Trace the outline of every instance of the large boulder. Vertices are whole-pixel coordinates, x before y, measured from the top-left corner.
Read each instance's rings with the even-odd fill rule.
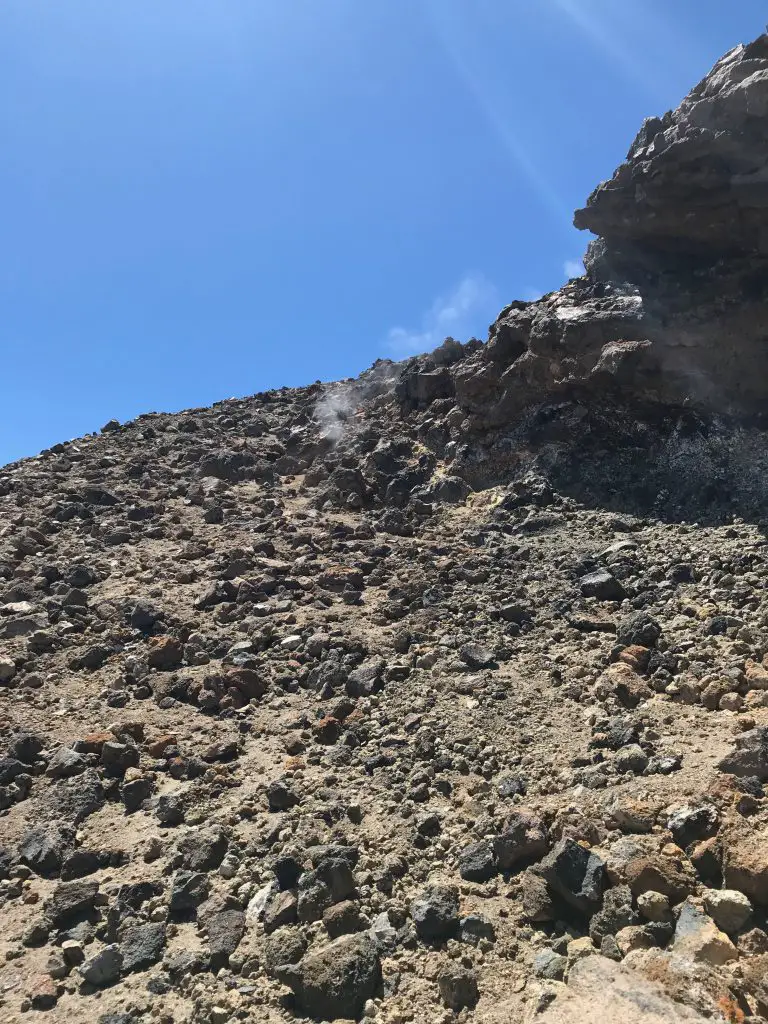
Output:
[[[600,907],[604,888],[606,883],[604,862],[599,856],[570,838],[563,838],[535,869],[545,879],[550,889],[576,911],[585,914],[592,914]]]
[[[602,956],[593,955],[575,962],[569,971],[568,986],[559,988],[556,997],[543,1012],[537,1012],[540,1008],[534,1003],[524,1024],[534,1021],[538,1024],[605,1024],[610,1021],[625,1024],[703,1024],[714,1019],[710,1014],[704,1015],[673,1000],[658,983],[649,980],[640,973]]]
[[[296,965],[284,964],[277,967],[275,974],[294,991],[297,1007],[301,1013],[319,1020],[357,1019],[361,1016],[366,1002],[375,996],[380,982],[381,972],[378,950],[374,939],[367,934],[342,936],[320,950],[305,957]]]
[[[756,777],[763,781],[768,781],[768,727],[763,726],[738,734],[734,739],[734,750],[723,758],[718,765],[720,771],[740,777]]]
[[[723,846],[723,876],[725,885],[729,889],[737,890],[764,907],[768,905],[768,834],[763,832],[744,833],[740,831],[726,837]]]

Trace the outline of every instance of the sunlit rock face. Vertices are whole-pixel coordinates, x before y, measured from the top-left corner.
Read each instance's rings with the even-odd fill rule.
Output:
[[[760,413],[764,410],[768,347],[768,165],[765,140],[768,121],[768,35],[738,47],[723,58],[673,113],[646,121],[613,179],[600,185],[575,217],[575,224],[601,237],[591,245],[586,264],[593,280],[622,280],[633,283],[642,294],[648,318],[656,327],[654,353],[659,370],[666,378],[660,394],[678,396],[689,403],[730,412]]]
[[[586,253],[586,276],[535,303],[513,302],[491,328],[489,344],[452,369],[458,404],[487,429],[502,426],[544,399],[582,393],[617,391],[632,398],[734,414],[757,414],[764,410],[768,372],[768,172],[765,141],[768,125],[768,34],[727,54],[674,112],[647,120],[612,179],[600,185],[575,217],[576,226],[598,235]]]
[[[606,251],[634,242],[649,254],[684,254],[706,260],[741,255],[768,254],[768,171],[765,128],[768,117],[768,36],[764,35],[749,45],[737,47],[719,61],[703,81],[692,90],[676,111],[646,121],[630,149],[626,162],[619,167],[611,180],[600,185],[576,216],[576,227],[588,229],[606,240]]]
[[[673,112],[646,121],[614,177],[599,186],[575,216],[576,227],[594,232],[585,257],[585,275],[535,302],[512,301],[491,326],[487,345],[471,343],[447,360],[441,351],[408,362],[396,391],[406,412],[451,404],[448,420],[466,444],[457,453],[456,469],[474,485],[507,474],[530,454],[550,470],[569,464],[568,475],[583,485],[622,463],[621,487],[636,470],[638,451],[644,451],[644,475],[668,491],[670,475],[696,483],[700,464],[727,467],[711,476],[726,488],[746,486],[761,501],[764,490],[749,467],[763,461],[763,435],[742,432],[759,425],[768,410],[768,51],[768,34],[727,54]],[[610,490],[616,479],[610,473],[604,486]]]

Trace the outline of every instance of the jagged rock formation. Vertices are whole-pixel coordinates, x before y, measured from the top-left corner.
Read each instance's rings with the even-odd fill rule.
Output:
[[[583,210],[576,211],[575,224],[600,236],[588,249],[586,279],[539,304],[513,303],[495,323],[488,346],[475,358],[483,364],[479,373],[465,366],[455,379],[458,401],[490,426],[501,425],[543,398],[583,391],[600,394],[611,384],[633,398],[739,414],[764,412],[768,325],[768,172],[765,159],[765,125],[768,114],[768,43],[765,36],[726,55],[674,112],[646,121],[614,178],[598,187]]]
[[[54,448],[0,472],[0,1021],[17,1022],[29,1010],[60,1022],[219,1024],[361,1017],[390,1024],[414,1021],[605,1020],[768,1021],[768,596],[768,553],[763,532],[768,458],[759,415],[765,381],[766,177],[760,149],[767,121],[768,37],[726,56],[675,112],[646,124],[614,179],[597,190],[576,222],[595,231],[584,277],[535,303],[511,303],[492,327],[488,344],[453,342],[403,364],[379,363],[355,380],[261,394],[175,415],[151,414]]]
[[[466,415],[460,436],[486,438],[497,448],[498,432],[517,430],[555,472],[573,476],[569,461],[577,463],[581,484],[591,480],[598,492],[632,490],[621,462],[632,464],[643,449],[650,491],[679,491],[677,505],[700,507],[730,491],[755,510],[766,502],[763,440],[734,429],[733,420],[758,422],[765,412],[768,371],[768,191],[764,139],[768,93],[768,43],[764,37],[727,55],[673,113],[647,121],[612,180],[599,186],[574,222],[601,236],[590,245],[585,262],[588,275],[535,303],[515,302],[502,311],[485,346],[439,353],[413,364],[405,397],[411,406],[450,396]],[[605,449],[610,450],[610,474],[606,473]],[[437,365],[455,359],[449,370]]]

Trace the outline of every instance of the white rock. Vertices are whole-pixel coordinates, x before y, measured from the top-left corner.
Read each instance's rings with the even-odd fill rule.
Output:
[[[249,902],[246,911],[246,923],[252,927],[256,925],[263,915],[269,897],[276,888],[276,883],[272,882],[259,890],[252,898]]]
[[[752,907],[748,898],[738,890],[715,890],[711,889],[704,892],[704,903],[707,911],[719,928],[730,934],[737,932],[746,924],[752,913]]]

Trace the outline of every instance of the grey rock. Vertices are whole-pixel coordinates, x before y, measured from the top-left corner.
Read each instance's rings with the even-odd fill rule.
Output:
[[[473,970],[454,964],[448,964],[439,971],[438,978],[438,986],[441,998],[446,1007],[455,1011],[474,1007],[479,999],[479,993],[476,974]]]
[[[267,788],[267,794],[269,810],[274,812],[285,811],[295,806],[299,803],[299,798],[283,780],[276,780],[269,784]]]
[[[558,916],[546,881],[531,868],[522,874],[522,897],[524,914],[527,920],[533,923],[541,923],[556,920]]]
[[[0,685],[9,685],[16,675],[17,670],[14,662],[11,658],[3,656],[4,657],[0,657]]]
[[[602,908],[590,919],[589,934],[594,943],[599,946],[603,938],[607,935],[616,935],[621,929],[638,923],[638,918],[632,906],[632,893],[627,885],[619,885],[605,891]]]
[[[84,962],[85,956],[82,944],[72,940],[64,940],[61,945],[61,949],[64,960],[69,966],[78,966]]]
[[[265,931],[269,933],[286,925],[296,923],[299,907],[299,902],[295,893],[289,890],[274,892],[268,899],[264,909],[263,918]],[[328,897],[327,890],[323,889],[324,899],[317,900],[311,911],[307,908],[306,903],[302,905],[302,920],[317,920],[321,915],[323,910],[328,904]]]
[[[617,627],[616,636],[617,642],[623,646],[639,645],[648,648],[654,647],[661,635],[661,628],[657,621],[643,611],[634,613],[620,621]]]
[[[381,687],[386,664],[383,658],[377,657],[366,661],[358,668],[349,673],[346,683],[347,693],[351,696],[369,696]]]
[[[534,618],[534,611],[530,606],[516,602],[509,602],[500,606],[499,611],[499,615],[502,620],[519,625],[529,622]]]
[[[76,752],[70,748],[62,746],[58,748],[49,762],[46,773],[50,778],[59,779],[69,778],[82,772],[88,767],[88,761],[85,756]]]
[[[453,937],[459,929],[459,902],[457,889],[452,886],[429,886],[421,892],[411,904],[410,912],[419,938],[426,941],[440,941]]]
[[[352,870],[348,861],[340,857],[329,857],[321,860],[314,872],[317,879],[324,883],[330,892],[332,901],[337,902],[349,898],[355,891],[355,880]]]
[[[199,904],[207,897],[210,888],[210,884],[206,875],[202,873],[181,870],[176,872],[173,880],[170,897],[169,908],[170,912],[175,915],[182,915],[187,914],[196,909]]]
[[[80,589],[84,588],[95,582],[96,577],[93,571],[88,567],[82,564],[72,564],[65,572],[65,579],[68,585],[73,588]]]
[[[527,791],[527,782],[520,776],[514,776],[510,775],[505,777],[500,780],[497,787],[497,791],[500,797],[505,798],[509,798],[518,795],[525,795]]]
[[[109,865],[109,851],[95,851],[82,848],[78,848],[67,854],[61,865],[61,879],[65,881],[85,877]]]
[[[0,639],[13,639],[25,636],[28,636],[38,630],[44,630],[48,625],[48,621],[47,616],[41,615],[31,615],[11,618],[0,623]]]
[[[351,869],[355,868],[359,859],[359,851],[357,846],[337,844],[327,844],[308,847],[306,854],[313,866],[318,867],[324,860],[344,860]]]
[[[155,814],[158,820],[161,824],[173,827],[182,824],[185,819],[185,801],[184,794],[179,792],[172,792],[159,795],[155,807]]]
[[[278,858],[273,865],[272,869],[276,877],[280,889],[285,890],[294,888],[304,870],[301,860],[296,856],[287,854]]]
[[[211,970],[216,971],[228,964],[230,956],[235,952],[245,932],[245,914],[237,910],[226,910],[208,917],[206,923],[210,956]]]
[[[323,924],[331,938],[336,938],[344,934],[349,934],[361,931],[365,928],[366,922],[362,915],[359,907],[352,900],[345,900],[328,908],[324,913],[322,918]]]
[[[149,772],[123,782],[120,787],[120,795],[127,814],[131,814],[142,808],[151,797],[154,787],[154,778]]]
[[[610,934],[606,934],[602,939],[600,943],[600,951],[601,955],[616,962],[620,962],[623,958],[622,952],[614,935]]]
[[[678,917],[674,935],[674,953],[714,966],[719,966],[738,958],[738,952],[726,934],[718,929],[714,922],[688,898],[683,904]]]
[[[282,927],[267,937],[264,949],[264,961],[267,974],[273,976],[277,968],[284,964],[297,964],[305,954],[307,947],[307,941],[298,929]]]
[[[121,939],[120,945],[123,961],[123,970],[127,973],[143,970],[157,962],[162,958],[166,940],[166,928],[164,922],[138,925],[130,927],[126,930]]]
[[[316,870],[304,874],[300,880],[297,895],[297,913],[299,921],[308,922],[320,919],[325,911],[333,904],[334,900],[329,886],[317,875]]]
[[[221,828],[197,829],[191,831],[178,842],[178,850],[182,860],[182,865],[187,871],[202,872],[212,871],[220,865],[228,849],[228,841],[226,833]]]
[[[0,785],[7,785],[28,771],[28,766],[19,761],[9,757],[2,757],[0,760]]]
[[[96,987],[104,987],[112,984],[119,980],[123,964],[122,954],[116,943],[105,947],[82,964],[79,969],[80,974],[85,982]]]
[[[207,969],[209,965],[208,959],[202,951],[196,950],[181,949],[167,955],[163,962],[163,966],[173,981],[179,981],[187,976],[197,974]]]
[[[680,770],[682,762],[682,754],[672,754],[668,755],[656,755],[649,758],[648,764],[645,770],[645,775],[651,775],[655,774],[668,775]]]
[[[74,825],[79,824],[87,817],[101,809],[105,802],[105,793],[97,772],[93,769],[88,769],[76,777],[60,781],[51,787],[45,797],[45,805],[50,813]]]
[[[44,922],[35,922],[28,927],[23,934],[22,939],[22,944],[27,947],[38,947],[44,945],[48,940],[50,936],[50,930]]]
[[[676,844],[684,849],[695,842],[712,836],[716,834],[719,822],[719,815],[717,809],[710,804],[691,805],[687,804],[674,810],[667,820],[667,827],[672,834]]]
[[[649,762],[648,756],[642,748],[637,744],[633,744],[620,748],[617,752],[614,759],[614,763],[618,771],[623,773],[642,774],[647,767]]]
[[[586,597],[593,597],[605,601],[621,601],[627,596],[623,586],[608,570],[598,570],[582,577],[579,584],[582,595]]]
[[[157,622],[163,617],[161,612],[150,603],[145,601],[138,601],[131,611],[129,618],[130,623],[133,628],[146,632],[150,631]]]
[[[138,910],[149,900],[163,893],[163,885],[160,881],[154,882],[144,882],[128,883],[120,886],[117,893],[116,902],[119,907],[131,910]]]
[[[748,898],[742,893],[737,890],[720,890],[710,889],[704,891],[704,905],[707,912],[712,918],[717,926],[729,935],[733,935],[745,927],[752,915],[752,907]]]
[[[768,781],[768,727],[762,726],[737,735],[734,739],[735,749],[718,763],[717,767],[720,771],[740,777],[755,776],[762,782]]]
[[[33,765],[38,758],[45,747],[45,742],[41,737],[33,733],[23,732],[15,736],[9,744],[8,751],[10,758],[17,760],[26,765]]]
[[[514,812],[507,817],[501,832],[494,842],[494,848],[499,870],[507,871],[540,858],[547,852],[548,846],[545,827],[540,819],[526,811]]]
[[[54,890],[50,900],[46,907],[46,916],[53,926],[59,928],[73,923],[78,919],[87,916],[93,912],[95,902],[99,892],[99,885],[95,882],[71,881],[60,883]]]
[[[477,643],[468,643],[463,645],[459,649],[459,656],[470,668],[477,669],[488,667],[494,664],[494,652],[489,648]]]
[[[486,841],[481,841],[464,848],[459,855],[459,871],[462,878],[469,881],[480,882],[486,881],[493,877],[497,871],[496,856],[492,844]]]
[[[562,981],[568,964],[567,958],[551,949],[545,949],[537,953],[533,962],[533,972],[536,977],[551,981]]]
[[[107,775],[118,778],[122,778],[129,767],[138,767],[140,759],[139,751],[134,745],[113,741],[109,741],[103,744],[100,761]]]
[[[434,480],[427,489],[424,496],[425,500],[439,503],[452,504],[463,502],[472,491],[471,487],[462,478],[452,475],[446,475]]]
[[[569,838],[565,838],[548,854],[536,869],[545,879],[552,890],[572,907],[583,913],[592,913],[599,907],[605,883],[605,865],[601,858]]]
[[[460,922],[460,941],[477,946],[482,939],[493,943],[496,939],[496,935],[494,927],[491,921],[482,914],[473,913],[462,918]]]
[[[383,951],[391,951],[397,945],[398,939],[398,933],[390,920],[388,912],[384,911],[376,916],[373,921],[370,928],[369,933],[376,942],[378,947]]]
[[[62,825],[52,825],[35,828],[28,832],[19,846],[18,852],[20,860],[42,877],[51,877],[58,874],[65,856],[74,843],[74,830]]]

